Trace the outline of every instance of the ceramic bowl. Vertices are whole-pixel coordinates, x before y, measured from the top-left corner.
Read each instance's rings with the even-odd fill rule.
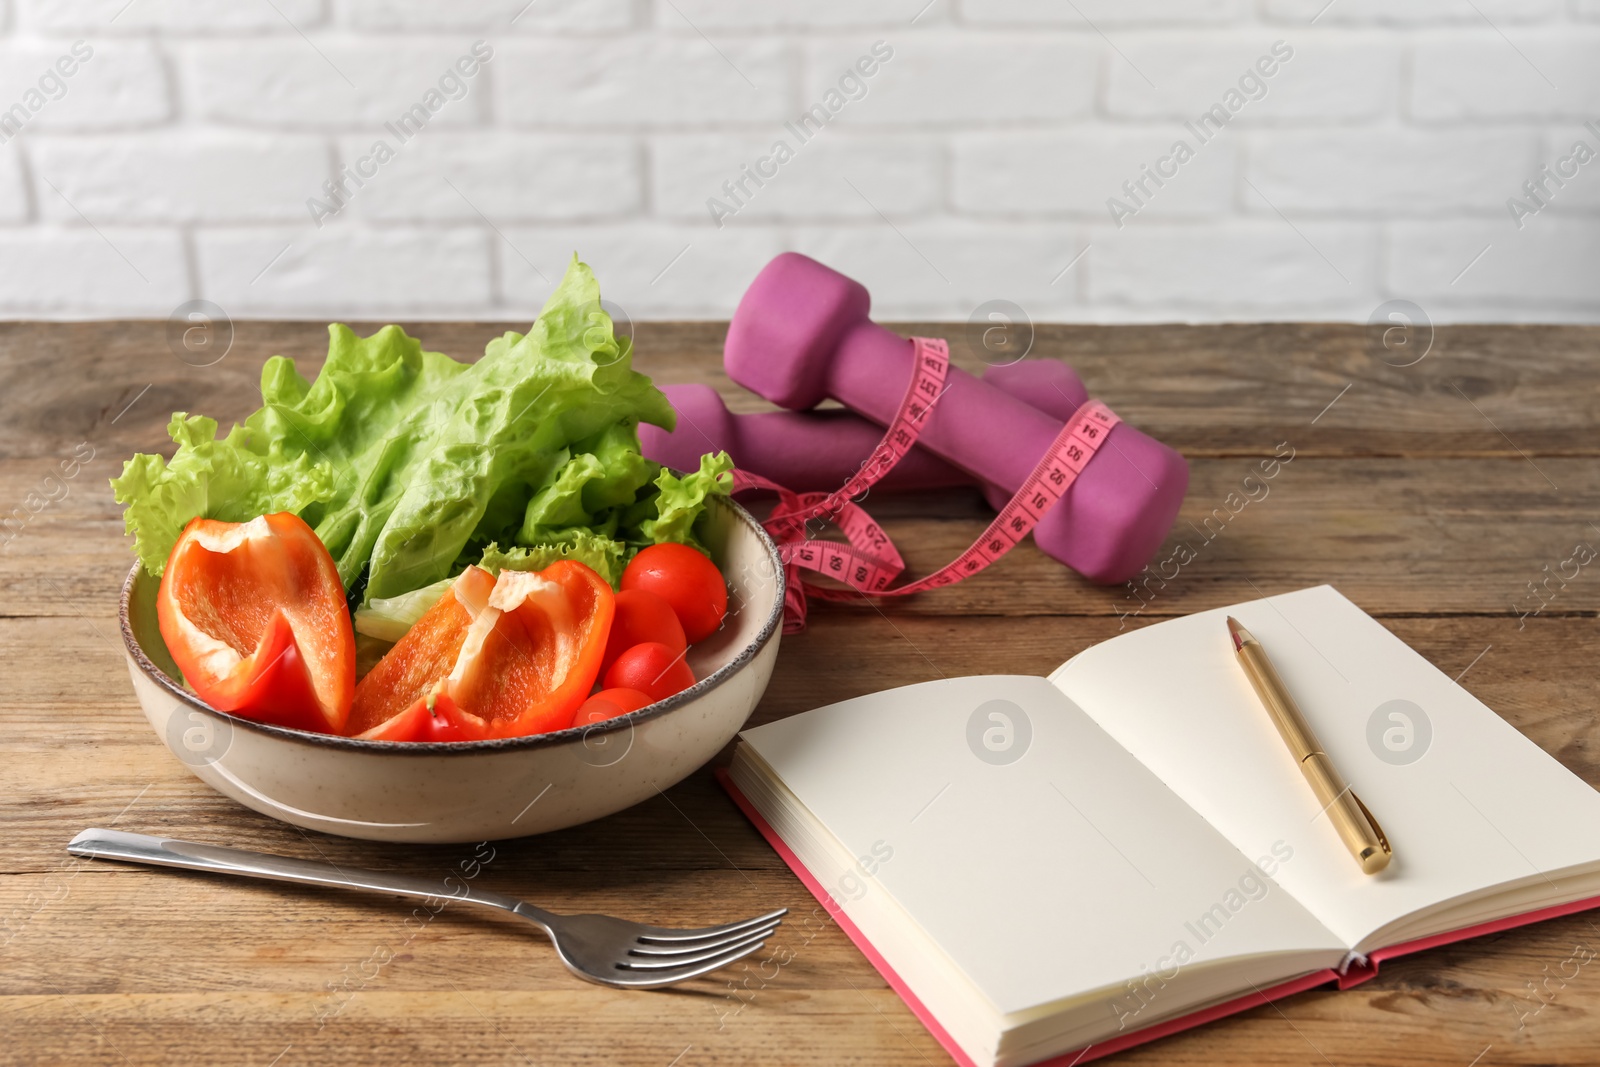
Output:
[[[123,587],[120,617],[128,664],[138,702],[158,737],[200,780],[247,807],[301,827],[349,837],[412,843],[470,842],[524,836],[573,826],[626,808],[679,781],[711,759],[742,727],[767,685],[779,647],[784,581],[774,544],[748,512],[725,498],[714,498],[708,513],[707,544],[730,585],[728,623],[719,631],[690,649],[688,659],[699,682],[667,700],[600,724],[529,737],[466,743],[405,743],[364,741],[267,725],[213,709],[184,688],[157,626],[155,599],[159,583],[136,564]]]

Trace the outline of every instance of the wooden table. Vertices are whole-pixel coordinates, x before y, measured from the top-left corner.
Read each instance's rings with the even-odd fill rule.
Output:
[[[0,325],[0,510],[18,519],[0,530],[0,646],[5,658],[0,765],[0,1063],[229,1063],[256,1067],[355,1063],[833,1064],[943,1064],[949,1059],[702,770],[658,799],[589,826],[500,845],[481,883],[562,910],[594,910],[695,926],[786,904],[795,914],[775,943],[791,962],[738,968],[667,993],[630,994],[579,984],[516,922],[449,908],[416,933],[390,903],[349,895],[72,860],[62,847],[79,828],[110,825],[375,867],[444,872],[471,848],[387,846],[304,833],[234,805],[195,780],[154,738],[133,701],[115,621],[116,593],[132,558],[106,480],[131,452],[163,449],[167,416],[177,408],[234,421],[254,409],[260,362],[279,351],[314,369],[325,346],[321,324],[239,323],[233,351],[213,367],[191,367],[170,354],[162,323]],[[1600,785],[1600,565],[1532,594],[1583,543],[1600,547],[1600,327],[1441,327],[1426,358],[1411,367],[1351,326],[1042,327],[1031,358],[1064,358],[1127,419],[1190,457],[1193,485],[1168,549],[1185,539],[1196,558],[1142,595],[1091,586],[1026,545],[975,581],[880,609],[818,607],[808,632],[788,639],[756,722],[890,686],[974,672],[1042,672],[1124,627],[1327,581],[1339,588],[1591,784]],[[1600,964],[1546,984],[1577,946],[1600,949],[1600,918],[1578,915],[1388,964],[1379,978],[1346,994],[1308,993],[1120,1056],[1124,1064],[1572,1064],[1600,1062]],[[953,557],[987,522],[976,491],[870,500],[919,574]],[[719,324],[639,325],[638,366],[661,381],[709,381],[745,411],[761,407],[721,375]],[[501,329],[480,324],[412,326],[430,347],[470,355]],[[1228,505],[1259,457],[1293,450],[1265,498]],[[75,452],[94,456],[69,481],[50,478]]]

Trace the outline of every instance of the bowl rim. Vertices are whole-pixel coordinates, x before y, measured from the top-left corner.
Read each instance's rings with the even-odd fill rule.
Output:
[[[374,754],[385,753],[428,756],[535,749],[586,741],[590,736],[634,729],[639,723],[668,714],[690,703],[726,682],[764,649],[778,632],[786,600],[786,574],[775,543],[757,520],[730,496],[712,497],[713,505],[729,508],[735,519],[757,535],[777,582],[773,604],[756,637],[731,660],[685,690],[633,712],[586,726],[518,737],[471,741],[413,742],[369,740],[312,732],[257,721],[214,708],[170,677],[150,659],[132,632],[130,616],[132,588],[144,565],[136,561],[123,584],[120,596],[119,621],[126,653],[144,676],[185,706],[228,722],[231,726],[293,742]]]

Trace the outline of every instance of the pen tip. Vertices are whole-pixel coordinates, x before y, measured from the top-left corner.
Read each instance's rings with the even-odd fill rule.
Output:
[[[1240,623],[1230,615],[1227,619],[1228,631],[1237,651],[1240,650],[1248,633]]]

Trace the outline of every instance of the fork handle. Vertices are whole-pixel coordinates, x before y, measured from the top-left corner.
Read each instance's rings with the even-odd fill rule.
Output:
[[[434,880],[407,875],[340,867],[335,864],[93,827],[80,832],[66,847],[73,855],[279,881],[378,892],[407,897],[462,900],[508,911],[534,910],[514,898],[477,889],[458,879],[459,890],[448,885],[449,879]]]

